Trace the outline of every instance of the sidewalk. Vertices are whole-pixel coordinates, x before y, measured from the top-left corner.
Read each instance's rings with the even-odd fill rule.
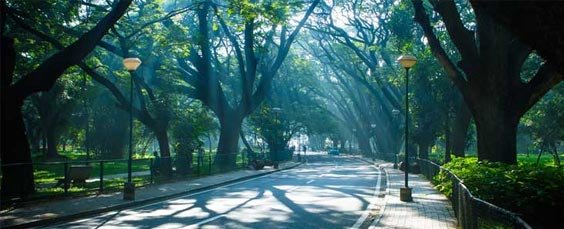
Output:
[[[384,208],[379,212],[383,213],[372,224],[369,228],[451,228],[456,228],[457,223],[450,201],[442,194],[437,191],[430,182],[423,177],[423,175],[409,174],[409,185],[412,189],[413,202],[401,202],[399,196],[399,189],[404,186],[404,172],[393,168],[392,163],[384,163],[379,166],[386,171],[387,179],[387,189],[384,201]]]
[[[241,170],[189,180],[163,184],[145,186],[135,189],[135,201],[123,201],[123,192],[118,192],[93,196],[47,202],[39,204],[35,206],[27,206],[0,213],[0,228],[13,227],[30,227],[51,224],[77,218],[114,210],[122,209],[145,204],[156,201],[184,195],[189,193],[219,186],[228,183],[240,181],[286,169],[289,169],[300,165],[296,162],[281,163],[278,170],[268,167],[262,170]]]
[[[107,180],[118,178],[127,178],[129,174],[125,173],[119,173],[121,174],[105,175],[104,174],[104,179]],[[145,176],[147,176],[151,174],[151,172],[150,170],[146,170],[144,171],[132,172],[132,177]],[[87,179],[86,182],[98,182],[100,178],[98,177],[95,178]]]

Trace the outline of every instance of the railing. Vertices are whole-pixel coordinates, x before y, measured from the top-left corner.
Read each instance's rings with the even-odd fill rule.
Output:
[[[16,168],[22,166],[32,166],[34,171],[35,194],[25,198],[2,199],[2,206],[14,203],[32,201],[51,197],[73,195],[84,193],[101,192],[122,187],[124,182],[127,178],[127,166],[128,160],[124,159],[115,159],[113,160],[94,160],[84,161],[72,160],[56,162],[44,162],[22,163],[5,164],[1,165],[2,169],[9,167]],[[150,168],[154,159],[137,159],[132,161],[132,173],[133,181],[139,186],[145,185],[153,182],[153,177]],[[85,166],[90,167],[90,174],[83,184],[66,183],[70,182],[69,171],[72,166]]]
[[[35,194],[25,198],[2,199],[2,206],[9,205],[20,202],[27,202],[59,196],[82,195],[89,193],[99,193],[110,190],[115,191],[121,190],[127,178],[127,159],[118,159],[114,160],[65,161],[57,162],[43,162],[23,163],[5,164],[0,166],[3,168],[8,167],[29,166],[33,167],[35,179]],[[249,157],[246,153],[215,154],[209,153],[195,153],[183,156],[177,155],[171,158],[167,157],[156,159],[152,158],[146,159],[136,159],[132,160],[132,182],[134,182],[136,187],[142,186],[169,179],[172,176],[166,176],[163,165],[169,165],[175,177],[180,177],[189,178],[209,175],[244,168],[248,165]],[[85,183],[67,185],[68,172],[70,168],[78,165],[92,167],[90,176]]]
[[[459,225],[463,228],[527,228],[527,229],[531,228],[527,223],[516,214],[475,197],[471,193],[461,180],[455,175],[448,170],[433,162],[425,159],[419,159],[419,164],[422,174],[430,180],[441,172],[445,173],[452,182],[452,193],[449,197],[452,203]]]

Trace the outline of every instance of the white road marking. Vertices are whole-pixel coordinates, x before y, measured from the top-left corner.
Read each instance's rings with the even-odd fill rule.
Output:
[[[296,186],[292,188],[287,190],[286,192],[290,192],[299,188],[300,188],[300,186]]]
[[[382,174],[380,170],[379,170],[376,187],[372,198],[371,199],[370,204],[366,210],[365,210],[361,216],[351,228],[352,229],[358,229],[363,223],[367,218],[374,207],[379,190],[380,192],[381,180]]]
[[[220,218],[225,217],[224,213],[219,215],[215,216],[199,222],[198,223],[187,226],[186,228],[198,228],[200,225],[208,223],[212,221]]]

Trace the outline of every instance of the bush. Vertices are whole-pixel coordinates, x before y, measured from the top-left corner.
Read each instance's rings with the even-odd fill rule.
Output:
[[[474,157],[466,158],[455,158],[450,162],[444,165],[444,167],[460,178],[474,196],[481,199],[516,213],[521,214],[526,221],[534,225],[543,226],[554,225],[560,220],[558,216],[564,211],[564,169],[557,167],[545,165],[536,166],[535,164],[526,162],[519,162],[518,165],[510,165],[502,163],[496,163],[484,161],[479,161]],[[452,184],[443,171],[434,177],[434,181],[437,185],[438,190],[450,197],[452,194]]]

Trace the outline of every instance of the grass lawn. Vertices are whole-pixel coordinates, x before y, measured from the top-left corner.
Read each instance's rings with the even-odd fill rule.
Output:
[[[38,164],[34,165],[34,174],[36,183],[40,184],[49,183],[54,183],[60,178],[64,178],[64,170],[65,166],[64,163],[49,163],[47,164]],[[103,162],[103,170],[104,176],[118,174],[127,173],[127,161],[123,161],[109,162]],[[150,160],[146,159],[142,159],[138,160],[132,160],[132,172],[143,171],[148,171],[150,168]],[[92,171],[91,178],[95,178],[99,177],[100,173],[100,162],[89,163],[93,167]],[[84,165],[84,163],[77,163],[69,162],[68,166],[80,164],[80,165]]]
[[[518,161],[521,162],[525,163],[536,164],[537,162],[538,154],[529,154],[529,157],[525,154],[518,154],[517,157]],[[540,156],[539,164],[542,164],[550,166],[555,166],[554,156],[546,153],[543,153],[541,157]],[[564,154],[560,154],[559,157],[562,164],[564,164]]]
[[[39,157],[34,157],[34,173],[37,193],[31,198],[38,199],[51,198],[57,196],[63,196],[64,190],[63,186],[55,187],[58,179],[64,178],[65,161],[56,161],[46,162]],[[153,181],[156,183],[165,183],[174,180],[181,180],[221,173],[236,170],[243,168],[245,159],[241,154],[237,154],[236,159],[236,167],[229,170],[223,170],[214,164],[215,157],[215,153],[206,150],[203,157],[203,162],[198,166],[197,155],[194,154],[192,162],[192,172],[184,175],[178,174],[173,178],[168,178],[156,176]],[[123,184],[126,178],[120,178],[108,179],[107,176],[117,174],[127,174],[127,160],[121,159],[111,161],[103,161],[104,187],[104,192],[111,192],[123,190]],[[68,190],[68,196],[80,196],[93,194],[98,192],[100,185],[99,181],[89,182],[81,186],[76,186],[72,185]],[[67,166],[76,165],[84,165],[85,156],[82,152],[76,151],[69,151],[61,154],[68,158],[67,162]],[[132,162],[132,171],[150,171],[151,158],[147,159],[134,159]],[[137,187],[149,184],[151,183],[151,178],[149,174],[148,176],[134,176],[133,181]],[[93,167],[91,177],[92,179],[99,178],[101,165],[100,161],[95,161],[88,164]],[[136,154],[133,158],[138,158]],[[172,166],[176,166],[174,162]]]

